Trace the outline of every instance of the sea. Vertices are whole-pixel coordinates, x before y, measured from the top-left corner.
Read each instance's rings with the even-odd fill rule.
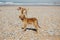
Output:
[[[24,2],[26,3],[20,2],[0,2],[0,6],[3,5],[49,5],[47,6],[51,5],[49,6],[53,5],[57,6],[55,5],[60,6],[60,3],[33,3],[29,2],[31,3],[28,3]]]

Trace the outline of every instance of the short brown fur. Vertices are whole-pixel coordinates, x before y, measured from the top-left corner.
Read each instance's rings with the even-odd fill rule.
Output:
[[[25,30],[24,31],[26,30],[26,26],[29,24],[33,24],[38,32],[39,25],[38,24],[38,20],[35,18],[27,18],[24,14],[26,13],[27,15],[27,10],[25,8],[19,7],[20,8],[18,8],[20,12],[21,10],[21,15],[18,17],[22,20],[23,24],[23,27],[21,28]],[[26,11],[25,13],[23,12]]]

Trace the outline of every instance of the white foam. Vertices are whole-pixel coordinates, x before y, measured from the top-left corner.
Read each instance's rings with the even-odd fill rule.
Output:
[[[5,2],[5,4],[15,4],[12,2]]]

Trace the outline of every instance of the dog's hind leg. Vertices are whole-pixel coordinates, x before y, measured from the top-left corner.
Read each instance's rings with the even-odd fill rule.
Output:
[[[34,25],[36,29],[36,32],[38,32],[38,28],[40,28],[40,26],[39,26],[37,21],[35,21]]]

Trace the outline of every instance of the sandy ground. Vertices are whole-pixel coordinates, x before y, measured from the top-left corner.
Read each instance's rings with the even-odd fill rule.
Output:
[[[19,16],[20,13],[19,12],[17,9],[19,6],[0,6],[0,40],[60,40],[60,6],[20,6],[23,7],[27,8],[28,12],[27,15],[28,13],[27,17],[31,18],[29,17],[36,17],[38,20],[39,26],[41,26],[41,28],[39,28],[39,32],[37,34],[36,32],[32,30],[28,30],[28,29],[24,32],[23,31],[21,28],[23,25],[22,26],[22,21],[20,20],[18,16]],[[33,25],[28,25],[27,28],[35,28]]]

